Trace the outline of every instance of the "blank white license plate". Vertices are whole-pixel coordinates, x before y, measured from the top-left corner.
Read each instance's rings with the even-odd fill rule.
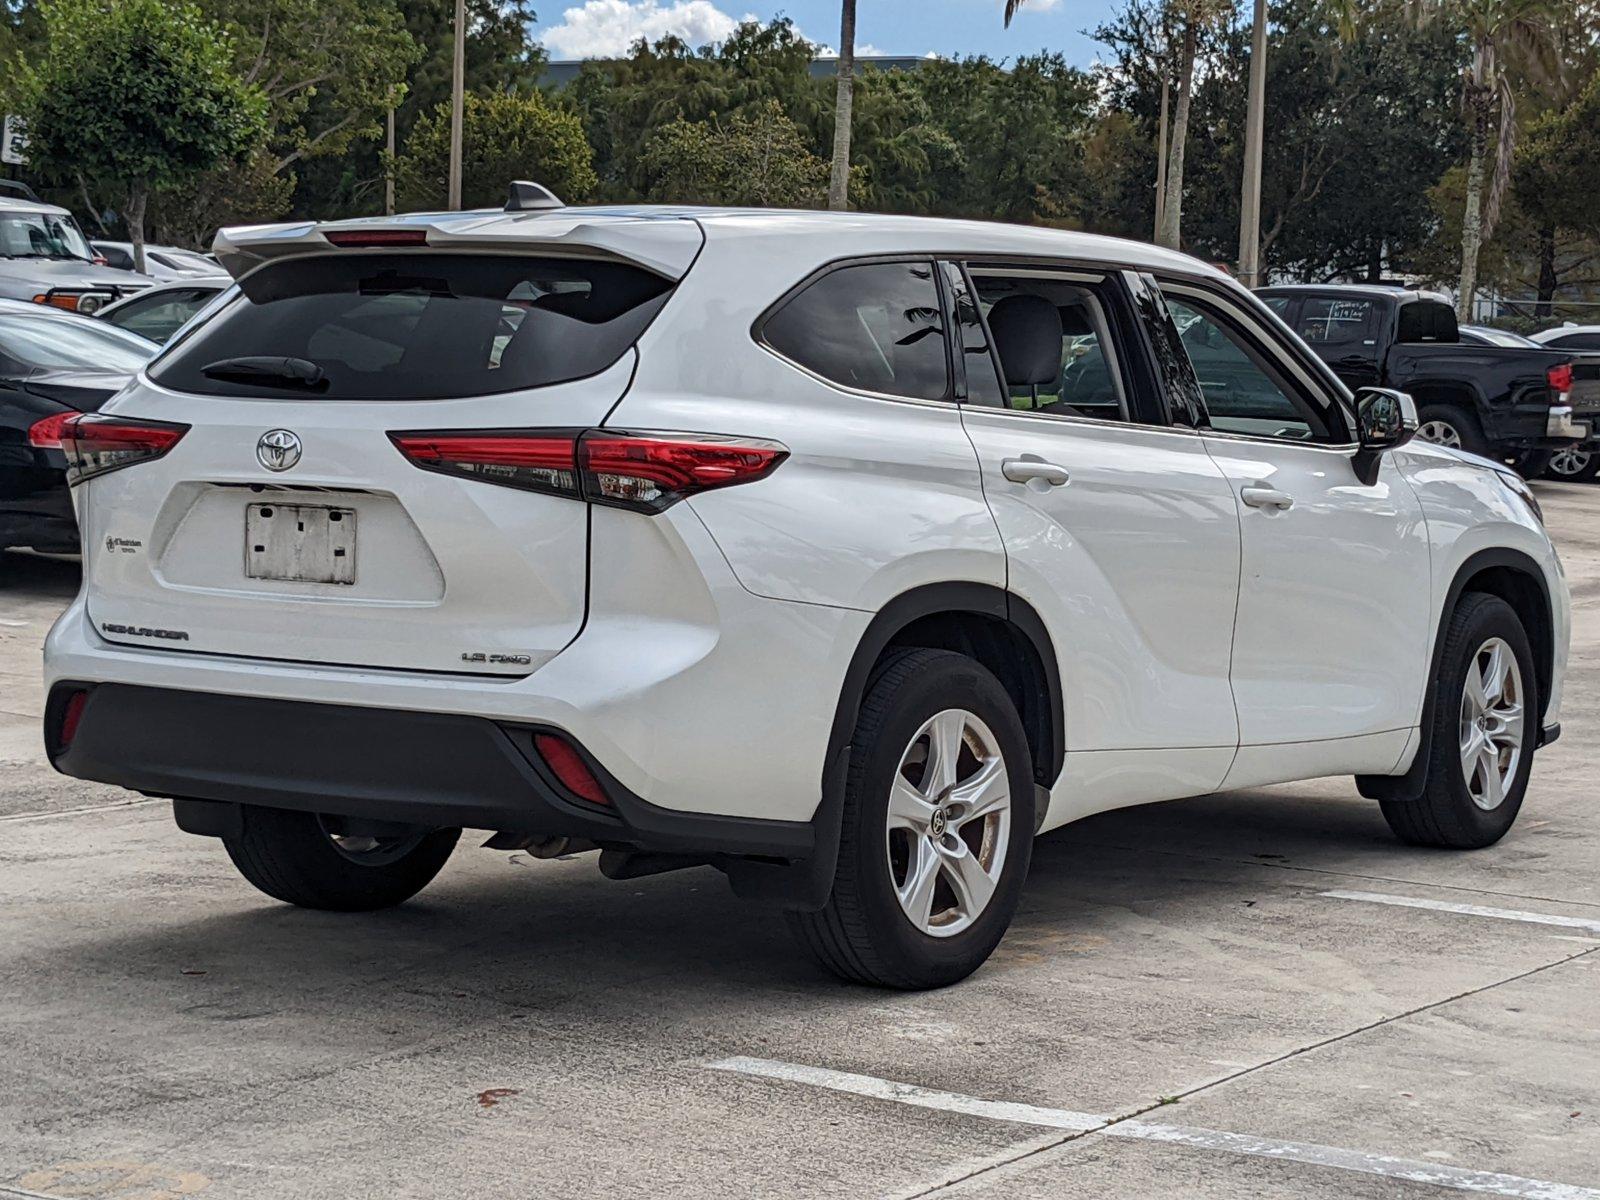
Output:
[[[355,583],[356,513],[352,508],[268,503],[248,505],[246,512],[245,547],[245,572],[248,577],[268,580],[344,584]]]

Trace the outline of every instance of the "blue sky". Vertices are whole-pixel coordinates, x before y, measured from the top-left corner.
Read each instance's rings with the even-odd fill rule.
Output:
[[[1113,11],[1115,0],[1030,0],[1008,30],[1001,23],[1002,0],[858,0],[857,52],[920,56],[932,52],[948,56],[983,53],[999,59],[1044,49],[1062,52],[1074,64],[1086,66],[1094,61],[1098,47],[1081,31],[1091,29]],[[697,44],[720,39],[740,19],[750,15],[763,20],[781,14],[791,17],[807,38],[831,46],[838,40],[839,0],[628,0],[536,0],[538,20],[534,31],[556,60],[619,54],[635,37],[676,33]]]

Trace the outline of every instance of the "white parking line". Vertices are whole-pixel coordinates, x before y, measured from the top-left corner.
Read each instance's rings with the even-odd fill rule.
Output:
[[[65,809],[0,816],[0,823],[18,823],[40,821],[64,817],[138,808],[151,805],[170,803],[164,798],[146,798],[105,804]]]
[[[1600,934],[1600,919],[1572,917],[1527,911],[1441,901],[1407,896],[1360,891],[1328,890],[1317,894],[1322,897],[1374,903],[1568,928]]]
[[[1320,1145],[1205,1129],[1117,1118],[1011,1102],[995,1101],[852,1073],[777,1061],[739,1056],[705,1064],[709,1068],[967,1115],[1074,1132],[1186,1146],[1198,1149],[1302,1163],[1474,1193],[1526,1200],[1600,1200],[1600,1190],[1500,1173],[1480,1171]]]

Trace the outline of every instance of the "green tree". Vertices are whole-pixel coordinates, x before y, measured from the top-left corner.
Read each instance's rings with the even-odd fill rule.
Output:
[[[234,69],[232,43],[226,31],[207,21],[189,0],[48,0],[39,9],[48,38],[42,53],[12,63],[17,108],[28,124],[33,167],[60,182],[89,179],[125,197],[125,213],[138,270],[144,269],[144,219],[151,195],[169,191],[222,164],[243,159],[263,135],[267,100],[260,90],[244,82]]]
[[[663,202],[796,208],[821,206],[827,198],[830,165],[808,148],[804,134],[773,100],[750,113],[698,122],[676,119],[656,131],[645,148],[641,165],[651,179],[648,198]]]
[[[509,181],[520,178],[538,180],[568,202],[588,199],[597,185],[591,153],[578,117],[548,103],[541,94],[468,93],[464,99],[462,200],[465,208],[502,204]],[[404,209],[442,208],[447,194],[450,113],[447,101],[418,121],[396,165],[397,202]]]

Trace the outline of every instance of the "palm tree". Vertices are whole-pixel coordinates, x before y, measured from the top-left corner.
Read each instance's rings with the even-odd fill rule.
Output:
[[[833,148],[828,199],[828,207],[833,210],[845,210],[848,206],[851,130],[853,107],[853,89],[856,0],[842,0],[841,33],[837,64],[836,101]]]
[[[1231,0],[1165,0],[1162,23],[1164,28],[1174,19],[1182,24],[1176,80],[1177,94],[1173,110],[1168,145],[1161,149],[1165,156],[1165,189],[1157,206],[1160,217],[1156,239],[1159,245],[1175,249],[1180,247],[1185,152],[1199,36],[1203,29],[1231,11]],[[1028,0],[1005,0],[1004,23],[1007,27]]]
[[[1460,319],[1471,319],[1481,245],[1493,234],[1510,179],[1517,134],[1513,75],[1520,72],[1539,82],[1551,82],[1563,72],[1556,59],[1551,0],[1414,0],[1415,13],[1424,21],[1441,17],[1458,20],[1465,28],[1473,49],[1471,62],[1463,77],[1462,105],[1469,132],[1469,153],[1462,230],[1462,257],[1457,308]],[[1495,135],[1491,156],[1490,136]]]

